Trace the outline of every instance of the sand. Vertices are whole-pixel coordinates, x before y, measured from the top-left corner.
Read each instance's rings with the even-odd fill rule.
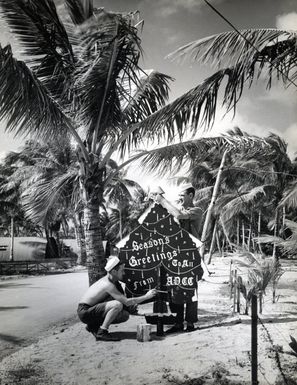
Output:
[[[156,326],[152,327],[152,342],[138,342],[136,338],[137,325],[145,322],[144,313],[152,312],[152,304],[139,305],[139,315],[133,316],[124,324],[112,325],[110,330],[122,338],[120,342],[96,342],[93,336],[85,330],[84,325],[79,322],[69,326],[61,325],[53,330],[51,334],[3,359],[0,365],[0,385],[18,384],[37,385],[41,384],[50,385],[128,385],[132,384],[149,385],[173,385],[177,384],[190,385],[215,384],[251,384],[251,316],[243,314],[245,304],[242,298],[241,313],[233,313],[232,302],[230,298],[229,274],[230,258],[216,258],[210,268],[216,273],[199,283],[199,319],[196,325],[198,329],[190,333],[183,333],[162,337],[156,337]],[[264,301],[263,313],[259,315],[258,334],[258,384],[297,384],[297,357],[289,345],[291,335],[297,339],[297,297],[296,293],[297,273],[297,266],[295,261],[284,261],[283,265],[285,272],[280,280],[277,291],[277,302],[273,305],[271,291],[267,291]]]

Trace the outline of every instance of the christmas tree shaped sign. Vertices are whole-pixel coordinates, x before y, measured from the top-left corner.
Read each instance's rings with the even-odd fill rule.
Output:
[[[125,262],[125,273],[124,280],[126,284],[126,291],[128,295],[135,296],[143,295],[150,289],[155,288],[167,291],[172,302],[179,303],[189,302],[194,295],[198,279],[200,279],[203,273],[201,266],[201,259],[197,247],[197,240],[177,223],[172,215],[160,204],[153,204],[144,215],[140,225],[127,237],[120,242],[119,246],[119,258]]]

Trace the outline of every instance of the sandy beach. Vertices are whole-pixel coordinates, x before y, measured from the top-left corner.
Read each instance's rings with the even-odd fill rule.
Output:
[[[199,320],[193,333],[183,333],[161,337],[156,336],[156,326],[152,327],[152,340],[148,342],[138,342],[136,338],[137,325],[145,322],[144,314],[152,312],[152,304],[140,305],[138,315],[133,316],[124,324],[112,325],[110,331],[121,337],[121,342],[96,342],[93,336],[85,330],[85,326],[80,322],[58,325],[37,342],[18,351],[4,358],[0,365],[0,385],[20,384],[27,385],[126,385],[139,384],[143,385],[170,384],[195,385],[208,384],[251,384],[251,315],[244,315],[244,300],[240,314],[233,313],[229,282],[229,274],[230,258],[214,258],[211,268],[215,273],[199,283],[199,302],[198,306]],[[284,261],[283,266],[285,271],[280,280],[277,292],[277,302],[273,304],[270,289],[264,299],[263,313],[259,315],[258,334],[258,384],[297,384],[297,359],[289,345],[290,335],[297,338],[297,298],[296,294],[297,270],[293,261]]]

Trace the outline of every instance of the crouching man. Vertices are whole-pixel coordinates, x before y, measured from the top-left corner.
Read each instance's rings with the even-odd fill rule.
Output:
[[[94,335],[97,341],[119,341],[119,338],[109,333],[108,330],[111,324],[126,322],[129,317],[129,313],[128,308],[132,308],[146,300],[152,299],[157,293],[156,289],[152,289],[142,296],[134,298],[127,298],[124,293],[119,281],[122,280],[124,273],[124,264],[115,256],[110,256],[105,267],[107,275],[100,279],[88,288],[87,292],[82,297],[78,306],[77,312],[81,321],[87,325],[86,329]]]

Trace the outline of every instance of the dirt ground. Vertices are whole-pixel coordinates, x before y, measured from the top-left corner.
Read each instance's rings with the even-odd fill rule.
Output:
[[[78,322],[73,325],[61,325],[39,341],[3,359],[0,364],[0,385],[20,384],[25,385],[135,385],[160,385],[251,384],[251,316],[243,315],[244,305],[243,299],[241,313],[233,313],[229,282],[230,257],[215,258],[210,270],[216,272],[199,283],[199,297],[197,330],[191,333],[183,333],[162,337],[156,337],[156,327],[153,325],[152,342],[138,342],[136,338],[137,325],[145,322],[144,314],[152,312],[152,304],[140,305],[139,315],[131,316],[128,322],[118,325],[113,325],[110,330],[122,338],[120,342],[96,342],[93,336],[86,332],[84,325]],[[291,335],[297,339],[297,261],[285,261],[281,263],[285,271],[280,280],[277,291],[277,302],[273,304],[270,290],[264,298],[263,314],[259,315],[258,332],[258,384],[297,385],[297,359],[289,345]]]

